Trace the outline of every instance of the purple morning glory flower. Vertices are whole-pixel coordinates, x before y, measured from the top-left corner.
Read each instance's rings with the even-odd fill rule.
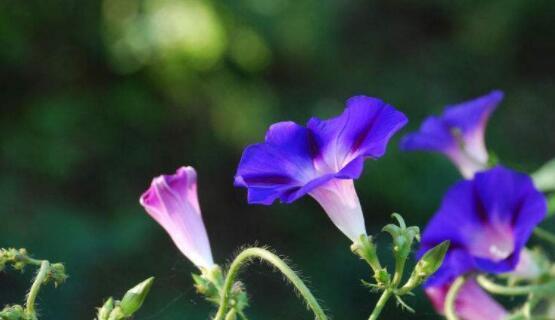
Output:
[[[407,134],[401,141],[401,149],[405,151],[415,151],[419,150],[443,153],[458,167],[464,177],[471,178],[475,172],[487,169],[488,155],[485,145],[484,137],[486,124],[491,114],[503,98],[503,93],[496,90],[478,98],[455,105],[447,106],[441,116],[432,116],[425,119],[418,132]]]
[[[140,197],[140,202],[150,216],[164,228],[180,251],[199,268],[210,268],[214,265],[210,245],[205,227],[202,218],[197,195],[197,178],[196,171],[191,167],[180,167],[174,175],[162,175],[153,179],[150,188]]]
[[[501,305],[485,292],[479,286],[474,279],[469,279],[462,286],[455,300],[455,312],[461,320],[504,320],[510,314]],[[434,307],[439,314],[444,314],[444,306],[447,293],[451,285],[442,285],[444,286],[429,287],[424,290],[431,301]]]
[[[521,252],[536,225],[545,217],[547,209],[545,197],[535,187],[529,175],[498,166],[487,171],[477,173],[472,180],[464,180],[454,185],[447,193],[440,207],[423,232],[420,255],[443,241],[450,240],[451,244],[442,266],[427,282],[427,286],[436,286],[450,283],[455,277],[471,271],[479,271],[491,273],[502,273],[514,270],[519,261]]]
[[[290,203],[308,193],[317,200],[337,227],[354,242],[361,235],[366,233],[362,211],[353,183],[362,173],[364,159],[371,158],[376,159],[384,155],[389,138],[407,123],[405,115],[381,100],[365,96],[354,96],[347,101],[345,111],[340,116],[327,120],[312,118],[305,128],[293,122],[280,122],[271,126],[266,135],[265,142],[249,146],[245,149],[235,177],[235,185],[248,188],[248,203],[270,205],[278,198],[285,203]]]

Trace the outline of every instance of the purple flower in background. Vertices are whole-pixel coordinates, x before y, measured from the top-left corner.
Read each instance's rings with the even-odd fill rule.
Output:
[[[154,178],[149,189],[140,197],[140,202],[150,216],[160,224],[165,229],[181,252],[198,267],[205,268],[209,268],[214,265],[210,245],[204,224],[202,218],[197,195],[197,188],[196,173],[193,167],[180,167],[174,175],[164,175]]]
[[[401,142],[401,149],[407,151],[413,151],[420,150],[444,153],[457,166],[465,178],[471,178],[475,172],[486,169],[488,160],[488,153],[485,146],[484,135],[487,122],[491,114],[503,98],[503,93],[499,91],[493,91],[488,94],[472,100],[455,105],[446,107],[443,114],[439,117],[433,116],[427,118],[420,127],[419,131],[406,135]]]
[[[475,280],[469,278],[461,288],[455,300],[455,311],[461,320],[500,320],[505,319],[509,314],[501,305],[479,287]],[[439,314],[444,314],[444,307],[446,296],[451,285],[446,285],[426,288],[425,291],[429,299],[431,300],[434,307]]]
[[[337,227],[354,242],[361,235],[366,233],[362,211],[353,183],[362,173],[364,160],[369,157],[375,159],[384,155],[389,138],[407,123],[405,115],[379,99],[363,96],[354,96],[347,101],[345,111],[340,116],[327,120],[312,118],[305,128],[293,122],[280,122],[271,126],[266,135],[265,142],[249,146],[245,149],[235,177],[235,185],[248,188],[248,203],[269,205],[279,198],[282,202],[290,203],[308,193],[317,200]]]
[[[476,174],[472,180],[465,180],[458,183],[449,190],[443,200],[441,207],[428,224],[422,235],[422,247],[418,253],[422,254],[443,241],[450,240],[451,244],[442,266],[427,282],[427,286],[440,286],[451,282],[455,277],[471,271],[481,271],[491,273],[502,273],[514,270],[520,258],[520,253],[535,227],[546,215],[547,207],[545,197],[537,191],[528,175],[498,166],[487,171]]]

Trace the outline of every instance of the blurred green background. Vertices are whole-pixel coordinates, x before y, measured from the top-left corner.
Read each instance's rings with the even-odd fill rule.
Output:
[[[291,205],[247,206],[245,191],[232,187],[234,172],[244,146],[262,140],[266,129],[273,121],[292,120],[303,123],[311,116],[328,117],[342,112],[344,101],[355,93],[380,97],[406,113],[411,120],[406,130],[415,129],[426,115],[440,112],[444,105],[475,97],[496,88],[506,91],[506,99],[490,121],[487,137],[489,147],[508,165],[521,170],[533,170],[555,155],[555,2],[549,0],[527,1],[417,1],[237,0],[233,1],[167,0],[41,1],[1,0],[0,5],[0,148],[0,246],[27,247],[35,256],[65,262],[71,277],[60,289],[46,288],[39,298],[42,319],[91,319],[106,296],[121,296],[126,289],[151,275],[158,277],[149,298],[135,319],[207,319],[212,308],[194,293],[190,276],[194,268],[177,250],[163,230],[146,215],[137,200],[155,175],[172,172],[180,165],[193,165],[198,170],[200,200],[216,261],[225,264],[242,245],[267,244],[293,261],[335,319],[366,319],[376,299],[358,281],[369,276],[369,268],[350,253],[348,240],[335,228],[313,200],[307,197]],[[439,155],[398,153],[398,136],[392,141],[387,155],[378,161],[369,161],[357,187],[370,233],[378,233],[393,211],[401,212],[409,223],[423,226],[438,206],[444,191],[460,177],[450,163]],[[253,265],[244,277],[253,306],[247,310],[253,319],[311,319],[311,315],[278,275],[265,266]],[[11,272],[0,274],[0,304],[21,303],[32,273],[21,275]],[[419,312],[413,316],[389,304],[382,319],[439,319],[421,294],[406,301]],[[389,257],[388,237],[380,233],[381,255]]]

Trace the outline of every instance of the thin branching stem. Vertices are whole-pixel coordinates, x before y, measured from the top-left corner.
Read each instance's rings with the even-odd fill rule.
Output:
[[[378,319],[378,318],[390,297],[392,296],[392,290],[388,289],[386,289],[382,294],[369,318],[369,320],[374,320]]]

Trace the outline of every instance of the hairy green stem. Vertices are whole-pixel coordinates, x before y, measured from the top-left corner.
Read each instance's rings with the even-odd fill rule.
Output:
[[[540,228],[535,228],[534,231],[534,235],[543,240],[550,243],[550,244],[555,245],[555,234],[552,233],[544,229]]]
[[[490,280],[484,275],[480,275],[476,278],[480,286],[489,292],[494,294],[511,296],[520,295],[527,295],[533,293],[544,295],[549,294],[555,294],[555,281],[547,282],[543,284],[511,287],[500,285]]]
[[[445,301],[444,307],[445,315],[448,320],[459,320],[455,310],[455,302],[458,294],[461,288],[464,284],[467,279],[463,276],[459,276],[453,283],[450,288],[447,294]]]
[[[34,281],[27,297],[26,306],[26,313],[32,316],[36,315],[35,314],[35,304],[36,298],[40,290],[41,286],[44,282],[48,274],[50,266],[49,261],[43,260],[40,265],[40,268]]]
[[[223,320],[227,311],[230,293],[236,278],[242,266],[246,264],[250,261],[257,258],[267,262],[278,269],[293,285],[298,291],[315,315],[318,320],[327,320],[327,317],[315,298],[308,288],[296,273],[280,258],[276,255],[265,249],[259,248],[249,248],[244,250],[233,260],[227,273],[221,295],[220,305],[214,320]]]
[[[392,293],[393,293],[391,289],[386,289],[382,294],[376,305],[369,318],[369,320],[374,320],[378,319],[378,318],[386,304],[389,299],[392,295]]]

